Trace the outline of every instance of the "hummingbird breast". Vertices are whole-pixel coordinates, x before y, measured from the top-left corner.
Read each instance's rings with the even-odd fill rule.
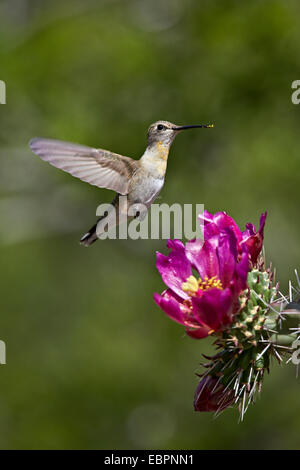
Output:
[[[150,175],[145,174],[131,186],[132,188],[129,194],[130,199],[131,203],[141,203],[148,207],[152,204],[159,194],[164,184],[164,178],[157,178]]]

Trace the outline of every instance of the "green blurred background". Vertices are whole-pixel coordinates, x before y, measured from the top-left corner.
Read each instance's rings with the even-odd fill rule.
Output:
[[[0,229],[1,291],[0,338],[7,343],[7,365],[0,367],[0,448],[221,449],[300,449],[300,384],[292,367],[272,367],[271,375],[266,377],[262,396],[239,425],[237,410],[228,410],[215,420],[211,414],[194,414],[192,401],[197,379],[195,375],[203,352],[211,352],[211,340],[194,341],[184,336],[183,329],[168,319],[152,301],[153,292],[164,289],[155,267],[155,250],[166,252],[164,240],[104,240],[85,250],[77,242],[94,221],[97,204],[111,201],[111,192],[94,188],[40,161],[28,148],[28,141],[36,135],[63,139],[104,148],[138,158],[144,150],[146,129],[153,120],[164,119],[183,124],[214,122],[215,129],[194,131],[179,136],[172,148],[161,202],[203,203],[209,211],[226,210],[243,226],[248,220],[257,223],[261,212],[268,209],[265,245],[268,257],[276,267],[283,292],[299,263],[300,107],[291,104],[291,82],[300,78],[300,4],[294,1],[134,0],[59,0],[1,0],[0,5],[0,78],[7,84],[7,105],[0,105]]]

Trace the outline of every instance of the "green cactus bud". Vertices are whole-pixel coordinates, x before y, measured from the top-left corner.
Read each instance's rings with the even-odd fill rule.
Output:
[[[264,367],[264,357],[262,357],[259,355],[258,354],[255,360],[255,363],[254,364],[256,369],[263,369]]]
[[[270,341],[276,345],[279,345],[288,347],[292,345],[295,340],[296,339],[294,335],[290,334],[272,334],[269,339],[270,339]]]

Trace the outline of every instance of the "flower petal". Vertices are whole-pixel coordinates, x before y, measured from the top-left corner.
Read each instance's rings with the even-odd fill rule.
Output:
[[[260,225],[259,232],[263,237],[264,231],[264,229],[267,216],[267,211],[265,211],[265,212],[261,214],[260,221]]]
[[[212,288],[204,292],[201,297],[192,297],[193,313],[200,323],[205,325],[216,331],[220,330],[223,325],[230,323],[233,304],[233,300],[231,290],[228,288],[221,290],[216,288]]]
[[[157,268],[160,273],[165,284],[171,289],[178,295],[182,298],[186,299],[188,298],[188,294],[182,290],[181,286],[192,273],[191,265],[187,258],[185,253],[184,246],[181,242],[173,240],[168,242],[169,247],[173,250],[166,256],[158,252],[157,253],[156,264]]]
[[[212,331],[209,327],[205,326],[194,329],[191,329],[187,328],[186,331],[187,335],[195,339],[202,339],[208,336],[211,331]]]
[[[203,225],[203,233],[204,237],[206,240],[210,239],[214,236],[219,234],[219,230],[217,226],[213,223],[213,218],[214,216],[208,212],[209,211],[204,210],[203,214],[199,214],[198,217],[201,222]]]
[[[239,263],[236,266],[235,287],[237,295],[243,290],[246,289],[247,285],[247,281],[248,273],[250,268],[249,263],[249,258],[248,251],[244,250]]]
[[[230,228],[234,233],[239,242],[242,238],[242,233],[240,229],[236,223],[233,218],[232,218],[225,212],[219,212],[214,215],[214,223],[216,224],[220,231],[226,230],[226,229]]]
[[[242,240],[242,233],[240,229],[236,223],[233,218],[232,218],[225,212],[218,212],[212,216],[209,212],[204,211],[203,217],[200,213],[199,218],[204,220],[204,239],[207,240],[213,236],[229,228],[234,232],[238,241]]]
[[[264,236],[264,228],[267,215],[267,212],[264,212],[260,218],[260,226],[258,232],[255,232],[255,227],[251,224],[247,224],[245,230],[242,235],[243,238],[241,244],[242,246],[246,246],[248,248],[250,257],[253,264],[255,264],[260,253],[262,249]]]
[[[220,279],[222,283],[223,287],[229,286],[234,274],[237,262],[237,241],[233,231],[231,229],[227,229],[227,232],[221,233],[219,241],[219,246],[217,247],[217,251],[219,266]]]
[[[167,247],[171,250],[176,250],[184,252],[185,250],[185,246],[181,240],[176,239],[172,240],[173,239],[168,239],[167,243]]]
[[[170,289],[168,289],[161,295],[154,293],[154,300],[159,307],[173,320],[181,324],[185,324],[183,320],[183,316],[180,303],[177,296],[174,295]]]
[[[219,279],[219,263],[216,251],[211,242],[209,241],[202,242],[202,240],[196,239],[186,243],[186,255],[189,260],[193,266],[197,269],[202,279],[206,276],[210,278],[216,275]]]

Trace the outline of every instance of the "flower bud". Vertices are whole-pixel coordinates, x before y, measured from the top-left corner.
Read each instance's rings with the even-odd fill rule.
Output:
[[[198,385],[195,392],[194,401],[194,407],[195,411],[204,411],[208,412],[215,411],[221,411],[225,409],[234,403],[234,393],[232,389],[228,389],[226,390],[224,385],[219,381],[219,378],[213,377],[209,375],[203,378]]]

